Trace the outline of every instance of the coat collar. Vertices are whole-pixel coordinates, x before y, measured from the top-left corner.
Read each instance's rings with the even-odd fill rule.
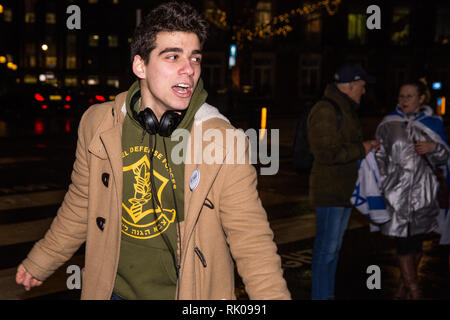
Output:
[[[125,102],[127,92],[123,92],[117,96],[115,102],[109,102],[109,107],[96,131],[88,148],[89,152],[98,157],[105,160],[109,159],[112,168],[114,181],[116,182],[116,186],[118,205],[121,209],[123,179],[121,148],[122,125],[126,114]],[[185,219],[182,234],[182,241],[186,245],[192,235],[205,199],[213,184],[222,165],[223,164],[209,164],[203,163],[197,164],[185,164],[184,182],[185,192],[184,198],[185,200]],[[194,122],[189,139],[189,147],[196,152],[203,152],[203,148],[194,148],[195,137],[194,128],[204,128],[199,132],[205,132],[211,125],[215,121],[212,119],[221,119],[229,124],[228,119],[222,115],[216,108],[204,103],[195,115]],[[190,191],[190,180],[192,173],[196,170],[200,171],[200,182],[198,187]],[[225,161],[226,152],[224,152],[223,156]]]

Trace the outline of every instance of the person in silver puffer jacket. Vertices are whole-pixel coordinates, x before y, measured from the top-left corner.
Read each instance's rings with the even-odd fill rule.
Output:
[[[376,130],[376,139],[380,141],[380,149],[375,155],[380,172],[381,186],[386,205],[393,218],[381,226],[381,231],[384,235],[395,237],[397,242],[397,253],[401,274],[399,286],[394,298],[403,299],[409,297],[413,299],[418,299],[422,298],[417,279],[417,269],[422,253],[422,243],[424,235],[435,230],[437,226],[437,217],[439,213],[439,205],[437,199],[439,184],[430,164],[434,166],[441,166],[447,163],[449,156],[449,150],[448,143],[441,118],[433,114],[433,110],[428,106],[424,105],[427,95],[427,89],[425,84],[419,81],[405,84],[400,88],[399,97],[399,103],[395,110],[385,117]],[[425,157],[429,160],[428,164]]]

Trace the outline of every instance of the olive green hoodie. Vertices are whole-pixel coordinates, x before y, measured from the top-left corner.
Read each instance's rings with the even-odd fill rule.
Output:
[[[119,264],[114,290],[115,294],[125,299],[174,299],[177,280],[176,268],[177,238],[177,221],[184,221],[184,164],[175,164],[170,157],[172,149],[177,142],[171,142],[170,137],[164,138],[158,134],[150,136],[133,117],[131,108],[139,112],[139,99],[134,106],[130,105],[132,97],[140,89],[138,80],[130,88],[127,94],[126,103],[127,114],[123,123],[122,144],[123,174],[122,229]],[[190,131],[194,121],[194,115],[206,99],[207,94],[200,79],[195,90],[182,120],[177,128],[182,128]]]

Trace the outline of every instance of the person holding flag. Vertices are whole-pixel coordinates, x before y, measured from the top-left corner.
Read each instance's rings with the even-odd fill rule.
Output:
[[[394,299],[422,299],[422,294],[419,287],[417,270],[422,256],[422,243],[425,235],[443,228],[439,226],[438,221],[447,215],[448,209],[440,209],[437,194],[440,187],[436,173],[436,168],[441,169],[448,182],[450,178],[449,169],[449,160],[450,150],[441,117],[435,115],[431,107],[427,106],[427,85],[420,81],[404,83],[400,88],[397,107],[384,118],[377,128],[376,133],[376,139],[380,141],[380,148],[375,155],[380,174],[380,186],[387,209],[391,215],[391,220],[381,225],[381,233],[396,238],[398,261],[401,273],[398,287]]]

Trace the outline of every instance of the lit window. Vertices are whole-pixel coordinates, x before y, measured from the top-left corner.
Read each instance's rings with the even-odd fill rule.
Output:
[[[68,77],[65,77],[64,82],[65,82],[65,86],[77,86],[78,82],[78,81],[77,77],[70,76],[66,76]]]
[[[116,35],[108,35],[108,47],[118,47],[118,36]]]
[[[55,56],[47,56],[45,59],[45,64],[47,68],[56,68],[57,64],[57,57]]]
[[[90,36],[89,34],[89,41],[88,39],[89,46],[94,47],[98,47],[99,45],[99,35],[95,34],[91,34]]]
[[[409,17],[410,13],[410,9],[406,7],[395,7],[393,13],[391,38],[391,40],[394,44],[400,45],[404,45],[408,44],[409,40],[410,28]]]
[[[436,26],[435,37],[434,41],[437,43],[444,44],[448,44],[450,39],[450,24],[447,22],[450,21],[450,9],[446,8],[439,8],[437,12]]]
[[[13,14],[12,9],[6,8],[4,10],[4,21],[7,22],[12,22],[13,18]]]
[[[99,83],[99,77],[97,76],[89,76],[87,82],[88,85],[98,85]]]
[[[25,15],[25,23],[35,23],[35,13],[33,12],[26,12]]]
[[[119,79],[115,78],[108,78],[107,81],[107,85],[110,86],[115,86],[113,87],[119,88]]]
[[[308,16],[308,20],[306,22],[306,29],[305,27],[306,33],[306,40],[309,41],[318,41],[320,40],[321,30],[321,18],[320,13],[313,13]]]
[[[46,23],[49,24],[55,24],[56,22],[56,14],[54,13],[46,13]]]
[[[36,67],[36,47],[34,43],[26,43],[25,46],[25,66],[28,67],[32,67],[30,68]]]
[[[66,59],[66,68],[69,69],[76,69],[77,65],[77,61],[76,56],[67,56]]]
[[[38,80],[37,76],[33,75],[26,74],[25,76],[24,74],[24,78],[23,82],[26,83],[31,84],[35,84],[39,81]]]
[[[271,12],[272,10],[271,6],[271,2],[265,1],[260,1],[257,3],[256,10],[256,25],[262,25],[271,21]]]
[[[347,36],[349,41],[354,42],[360,44],[365,44],[366,40],[366,27],[365,22],[366,24],[366,19],[365,15],[361,14],[348,14],[348,21]]]

